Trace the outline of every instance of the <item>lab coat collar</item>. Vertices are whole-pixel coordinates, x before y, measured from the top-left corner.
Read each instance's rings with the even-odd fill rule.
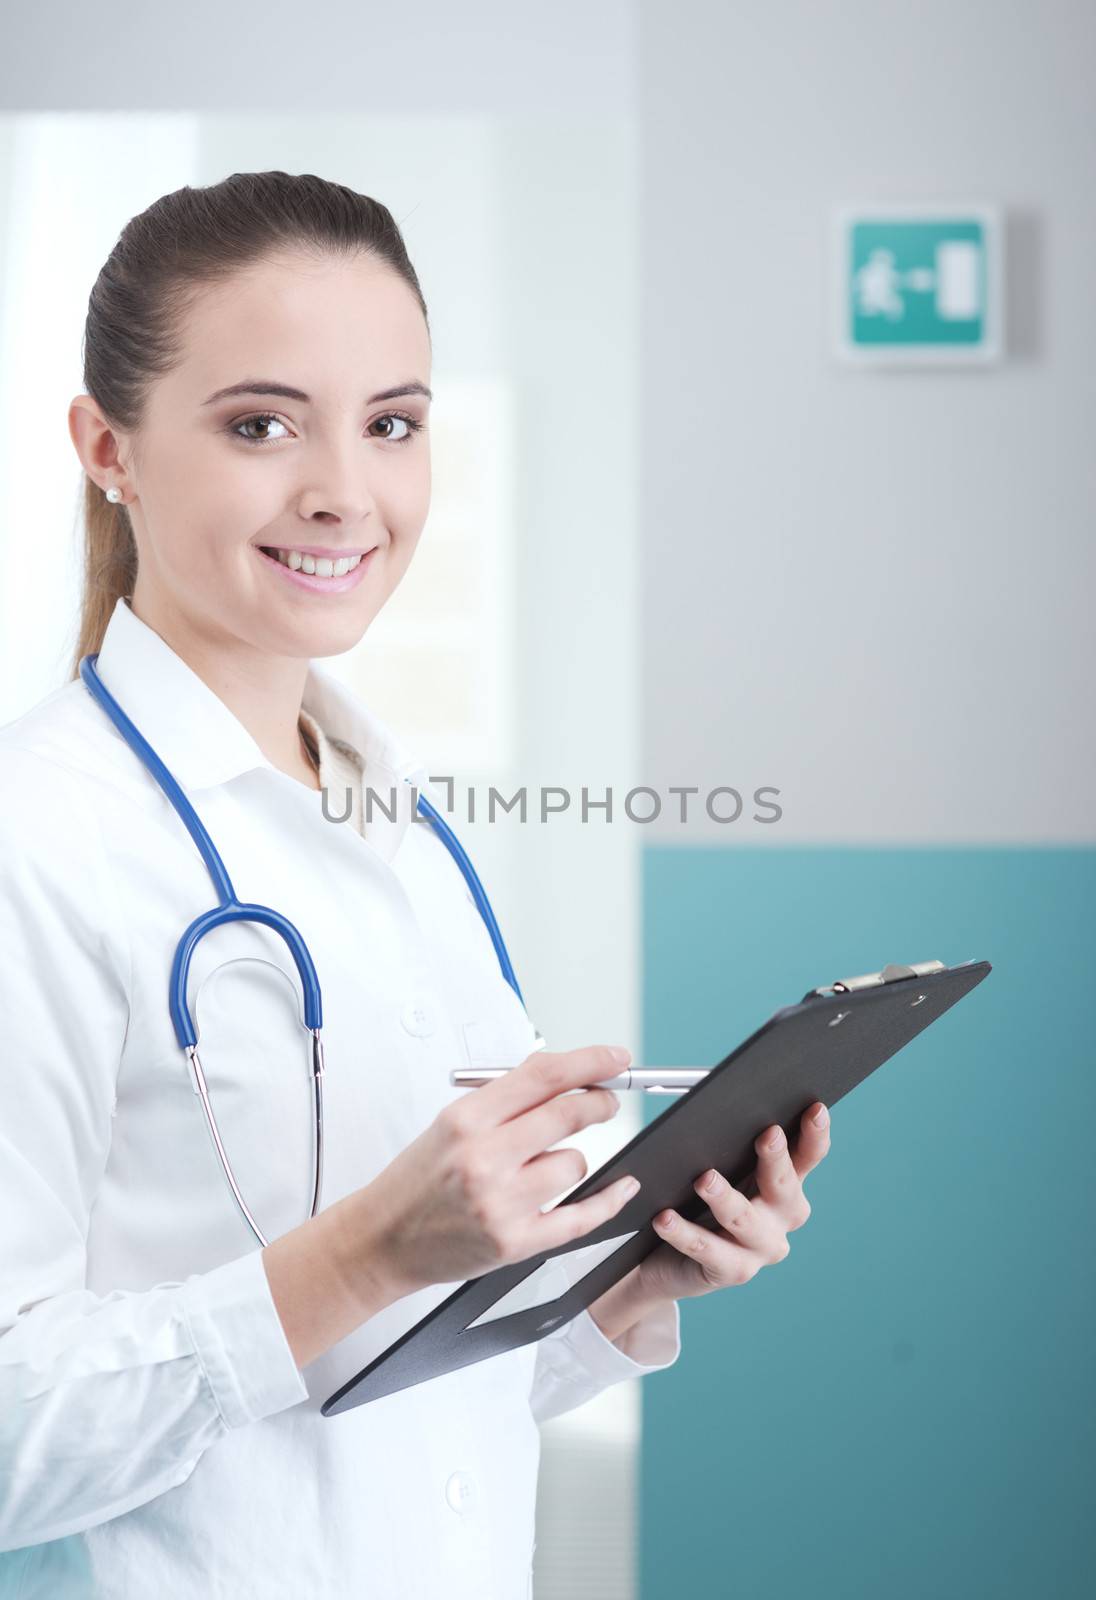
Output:
[[[107,626],[96,664],[104,683],[186,791],[220,785],[257,768],[278,772],[238,718],[156,631],[134,614],[125,597],[119,597]],[[372,713],[331,673],[310,661],[301,704],[330,737],[343,739],[363,755],[366,779],[385,806],[389,804],[389,789],[407,784],[426,787],[425,768],[380,719]],[[383,827],[388,856],[395,848],[411,814],[409,805],[400,804],[397,815],[403,825]]]

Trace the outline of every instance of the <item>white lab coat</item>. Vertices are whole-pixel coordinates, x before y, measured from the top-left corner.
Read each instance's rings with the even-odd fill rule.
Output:
[[[218,901],[205,866],[176,812],[78,678],[0,730],[0,983],[4,1108],[0,1129],[0,1552],[0,1591],[19,1595],[294,1600],[522,1600],[530,1591],[540,1421],[577,1406],[610,1384],[673,1364],[681,1350],[676,1302],[652,1312],[614,1344],[585,1312],[540,1341],[325,1420],[320,1402],[458,1286],[444,1283],[397,1301],[300,1372],[285,1341],[256,1242],[229,1193],[170,1021],[167,978],[183,928]],[[324,1207],[369,1182],[459,1094],[447,1078],[454,1064],[516,1065],[532,1051],[535,1032],[509,985],[459,871],[428,823],[412,822],[410,778],[431,795],[427,773],[332,675],[311,664],[303,703],[324,729],[361,750],[373,789],[399,788],[397,821],[375,808],[366,839],[323,816],[320,795],[271,766],[235,715],[155,632],[118,601],[99,655],[100,676],[187,792],[222,856],[239,898],[283,911],[305,936],[321,981],[326,1062]],[[187,990],[216,1114],[243,1194],[269,1239],[306,1218],[311,1144],[307,1039],[292,956],[272,929],[235,923],[198,943]],[[558,1292],[582,1273],[569,1255]]]

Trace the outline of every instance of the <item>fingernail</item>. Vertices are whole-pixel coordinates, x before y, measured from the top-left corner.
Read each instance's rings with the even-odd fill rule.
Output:
[[[633,1176],[625,1179],[621,1182],[620,1188],[625,1198],[629,1198],[639,1190],[641,1183]]]
[[[780,1147],[784,1140],[784,1136],[781,1129],[776,1129],[772,1135],[765,1141],[765,1147],[767,1150],[774,1151]]]
[[[821,1128],[827,1125],[829,1118],[828,1109],[823,1105],[820,1110],[812,1120],[815,1125]]]
[[[674,1217],[672,1212],[665,1212],[657,1216],[655,1220],[659,1226],[665,1229],[671,1228],[674,1221]]]
[[[631,1052],[625,1047],[617,1045],[609,1046],[610,1053],[618,1064],[623,1065],[627,1065],[631,1059]]]

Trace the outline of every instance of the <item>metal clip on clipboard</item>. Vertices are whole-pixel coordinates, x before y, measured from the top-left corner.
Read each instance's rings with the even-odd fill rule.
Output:
[[[816,996],[827,996],[835,994],[850,993],[911,977],[926,976],[931,973],[947,970],[944,962],[937,960],[930,960],[910,965],[888,964],[877,972],[836,980],[832,985],[819,987],[808,991],[803,997],[804,1001]]]

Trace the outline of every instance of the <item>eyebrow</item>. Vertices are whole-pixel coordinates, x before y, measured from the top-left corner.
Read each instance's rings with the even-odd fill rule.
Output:
[[[215,391],[201,404],[208,405],[223,398],[240,395],[276,396],[310,404],[310,396],[301,390],[277,381],[261,379],[248,379]],[[421,395],[432,402],[433,396],[431,390],[418,380],[411,380],[405,383],[378,392],[369,397],[366,403],[371,404],[404,396]]]

